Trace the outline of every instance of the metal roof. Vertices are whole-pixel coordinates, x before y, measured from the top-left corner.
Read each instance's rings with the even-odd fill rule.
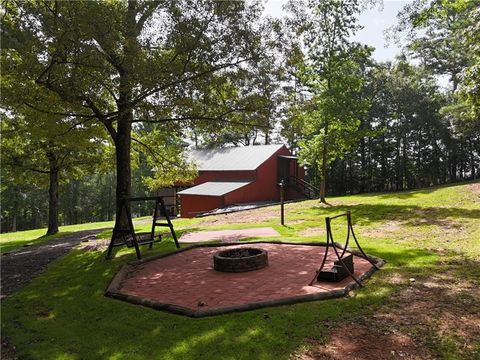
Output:
[[[179,192],[177,194],[184,195],[192,195],[215,196],[221,196],[247,185],[252,182],[206,182]]]
[[[256,169],[284,145],[280,144],[281,145],[260,145],[240,147],[231,147],[219,149],[205,150],[195,150],[191,152],[191,160],[196,162],[199,170],[219,171],[248,170],[254,170]]]

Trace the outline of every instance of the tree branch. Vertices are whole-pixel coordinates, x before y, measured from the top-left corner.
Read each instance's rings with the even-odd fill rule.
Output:
[[[184,168],[179,166],[176,162],[169,160],[169,159],[162,156],[148,145],[145,143],[136,138],[132,137],[131,139],[145,148],[152,156],[155,160],[157,162],[161,165],[164,160],[173,166],[176,167]]]
[[[136,123],[140,122],[147,123],[161,123],[189,121],[206,121],[204,120],[212,121],[216,121],[228,124],[243,126],[256,127],[261,129],[265,129],[267,128],[265,124],[255,123],[246,123],[234,120],[224,119],[224,117],[232,113],[246,111],[251,112],[254,110],[238,109],[231,109],[215,117],[213,116],[193,115],[181,116],[179,117],[165,118],[153,120],[141,119],[133,120],[132,123]]]
[[[136,25],[136,31],[140,34],[146,21],[154,12],[161,2],[159,1],[150,1],[148,6],[147,8],[140,17]]]
[[[89,119],[96,118],[96,116],[95,115],[87,114],[71,113],[65,112],[60,112],[52,111],[40,108],[29,103],[24,103],[26,106],[37,111],[48,114],[63,116],[68,117],[80,117]]]
[[[141,101],[147,97],[155,93],[166,89],[173,86],[183,83],[194,80],[211,73],[230,67],[236,66],[242,63],[255,59],[255,57],[251,57],[234,62],[215,66],[210,69],[183,79],[180,79],[166,84],[152,89],[143,93],[133,100],[130,106],[133,107]]]
[[[22,168],[22,169],[38,173],[45,174],[50,174],[50,172],[51,171],[43,170],[36,168],[17,163],[13,161],[8,162],[3,164],[6,165],[13,167]]]
[[[117,133],[113,125],[112,121],[109,117],[107,113],[107,115],[103,114],[90,98],[86,98],[85,101],[90,109],[92,110],[98,119],[98,120],[102,122],[111,136],[113,140],[115,140],[117,135]]]

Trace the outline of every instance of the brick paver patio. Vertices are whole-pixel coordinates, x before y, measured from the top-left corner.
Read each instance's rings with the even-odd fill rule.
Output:
[[[228,309],[266,306],[284,302],[289,303],[297,301],[314,300],[308,296],[331,297],[327,294],[344,289],[355,282],[349,277],[338,283],[316,283],[312,286],[308,285],[320,264],[325,248],[321,246],[268,243],[257,243],[228,246],[263,248],[268,251],[269,265],[263,269],[242,273],[224,273],[213,270],[213,254],[222,250],[227,250],[226,246],[218,247],[198,247],[169,256],[152,260],[130,267],[116,286],[121,298],[133,298],[135,302],[162,309],[162,304],[173,305],[192,312],[217,310]],[[372,269],[372,265],[367,260],[354,255],[355,275],[359,277]],[[327,268],[332,266],[335,255],[331,249],[327,263]]]

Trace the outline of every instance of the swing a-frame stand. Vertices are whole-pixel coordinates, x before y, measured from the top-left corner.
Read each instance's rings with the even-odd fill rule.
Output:
[[[325,251],[322,262],[314,277],[309,284],[311,286],[317,281],[338,282],[349,276],[361,287],[362,285],[358,278],[354,274],[353,254],[346,254],[351,234],[362,257],[371,263],[374,268],[378,270],[377,265],[365,253],[361,247],[355,235],[353,228],[350,211],[347,212],[333,217],[326,217],[326,223],[327,241]],[[346,217],[347,221],[347,237],[344,245],[341,249],[341,254],[339,249],[334,241],[331,226],[331,220],[341,217]],[[337,259],[331,269],[324,269],[330,248],[333,249]]]
[[[117,209],[116,217],[117,221],[113,231],[107,254],[107,260],[112,257],[113,248],[120,246],[134,247],[136,252],[137,258],[141,260],[141,255],[139,245],[148,245],[151,250],[153,244],[162,240],[162,234],[155,235],[155,231],[156,227],[168,227],[174,240],[176,247],[180,248],[173,226],[167,211],[162,197],[127,197],[119,200],[119,205]],[[130,207],[130,203],[138,201],[155,201],[155,206],[152,223],[151,231],[144,233],[136,233],[134,229]],[[159,222],[160,217],[165,217],[166,222]]]

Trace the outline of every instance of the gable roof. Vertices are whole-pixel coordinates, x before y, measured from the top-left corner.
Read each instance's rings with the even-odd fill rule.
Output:
[[[199,170],[208,171],[221,171],[244,170],[255,170],[268,159],[285,145],[282,144],[278,145],[262,145],[239,147],[231,147],[218,149],[202,150],[195,150],[191,152],[191,160],[194,160],[197,164]]]
[[[179,192],[177,193],[180,195],[193,195],[216,196],[221,196],[247,185],[252,182],[206,182]]]

